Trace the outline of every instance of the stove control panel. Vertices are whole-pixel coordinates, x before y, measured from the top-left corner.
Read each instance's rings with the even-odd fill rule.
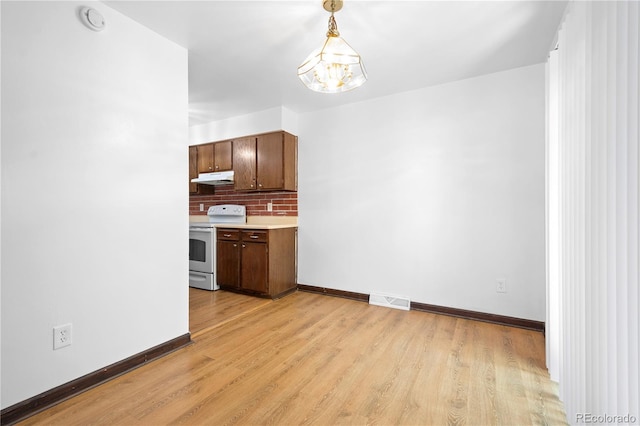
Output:
[[[228,204],[226,205],[221,205],[211,206],[208,210],[207,214],[209,218],[210,223],[246,223],[246,207],[242,205],[232,205]]]
[[[218,205],[209,207],[208,212],[207,211],[208,216],[226,216],[224,215],[244,216],[246,213],[246,207],[241,205]]]

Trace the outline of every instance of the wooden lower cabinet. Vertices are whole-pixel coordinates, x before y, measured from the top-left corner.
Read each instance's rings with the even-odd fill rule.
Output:
[[[241,288],[254,292],[265,294],[269,294],[268,265],[268,258],[269,252],[266,243],[243,242],[241,245],[241,265],[240,270]]]
[[[241,229],[231,228],[217,228],[217,246],[216,263],[217,283],[223,289],[242,292],[248,294],[274,298],[280,297],[296,288],[296,248],[297,228],[283,228],[264,230]]]
[[[216,279],[219,285],[223,282],[226,287],[240,288],[240,277],[239,273],[240,269],[240,252],[239,231],[231,232],[228,229],[224,234],[231,236],[237,237],[237,240],[221,240],[219,235],[221,230],[218,230],[218,236],[216,258]]]

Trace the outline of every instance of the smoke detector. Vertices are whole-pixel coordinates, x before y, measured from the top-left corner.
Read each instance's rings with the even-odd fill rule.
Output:
[[[84,25],[90,29],[97,32],[104,30],[106,23],[104,18],[100,12],[95,9],[88,7],[83,7],[80,12],[80,17]]]

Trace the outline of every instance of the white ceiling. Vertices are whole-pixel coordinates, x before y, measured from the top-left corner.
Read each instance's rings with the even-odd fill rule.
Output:
[[[342,94],[321,94],[310,91],[297,79],[296,69],[309,53],[324,41],[329,15],[322,7],[322,0],[254,1],[105,1],[108,5],[189,50],[189,86],[190,124],[194,125],[281,106],[300,113],[358,101],[537,63],[545,61],[567,1],[379,1],[345,0],[343,9],[335,14],[340,34],[363,58],[370,79],[362,87]]]

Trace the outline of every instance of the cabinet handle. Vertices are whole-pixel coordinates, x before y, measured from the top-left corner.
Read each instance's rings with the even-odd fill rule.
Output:
[[[243,246],[241,247],[246,248],[246,245],[244,244],[241,245]]]
[[[237,247],[237,243],[236,245],[234,242],[233,247]]]
[[[256,235],[255,235],[251,235],[250,238],[252,239],[256,239],[260,237]]]
[[[223,234],[223,236],[228,238],[231,237],[231,234]]]

